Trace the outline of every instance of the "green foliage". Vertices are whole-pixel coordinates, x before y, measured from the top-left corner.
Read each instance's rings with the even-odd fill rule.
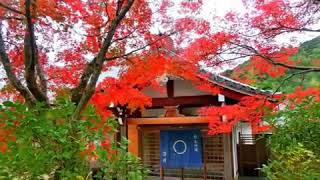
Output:
[[[126,178],[132,180],[143,180],[148,173],[149,171],[141,166],[140,161],[137,157],[127,152],[128,141],[124,138],[122,138],[121,142],[122,142],[118,148],[113,143],[113,149],[117,149],[117,153],[116,154],[114,153],[108,154],[104,149],[100,147],[97,149],[97,153],[101,160],[99,162],[100,166],[104,168],[101,169],[101,173],[97,175],[99,177],[103,179],[107,179],[109,180],[113,178],[121,179]],[[112,163],[109,162],[111,161]]]
[[[268,146],[271,151],[271,161],[263,169],[269,179],[292,180],[307,180],[320,179],[320,136],[320,102],[309,104],[311,102],[306,100],[292,109],[288,108],[278,113],[270,118],[270,122],[274,125],[276,129],[274,134],[268,139]]]
[[[270,162],[267,166],[264,166],[263,170],[267,175],[268,179],[273,180],[315,180],[320,178],[320,169],[319,164],[320,162],[319,157],[316,157],[313,152],[308,150],[300,144],[299,144],[288,147],[288,151],[281,150],[281,151],[277,153],[276,158]]]
[[[111,138],[115,131],[116,122],[109,118],[99,130],[93,130],[95,125],[101,121],[100,117],[95,112],[94,108],[89,106],[83,114],[82,119],[77,120],[70,118],[75,107],[72,103],[63,99],[59,99],[54,107],[50,108],[44,107],[41,103],[31,108],[19,103],[5,102],[0,107],[0,124],[3,130],[13,129],[10,135],[14,137],[6,140],[7,148],[5,152],[0,154],[0,179],[40,179],[46,177],[54,177],[60,179],[85,179],[90,173],[90,164],[88,159],[94,154],[98,159],[97,163],[104,173],[104,179],[111,179],[111,177],[128,177],[131,179],[142,179],[146,171],[141,167],[139,159],[126,151],[127,147],[127,143],[124,139],[121,144],[111,143],[110,147],[104,147],[99,143],[95,143],[95,148],[89,153],[82,155],[88,148],[89,142],[98,142],[107,137]],[[111,129],[106,135],[103,131],[104,127]]]

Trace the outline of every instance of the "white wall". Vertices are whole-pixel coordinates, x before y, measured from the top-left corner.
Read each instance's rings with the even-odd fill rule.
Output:
[[[163,88],[165,89],[161,92],[150,87],[147,87],[142,90],[142,91],[144,94],[153,98],[164,98],[169,97],[167,96],[166,87]]]
[[[157,109],[147,109],[143,111],[142,112],[142,117],[159,117],[163,115],[164,115],[165,111],[165,109],[163,108],[159,109],[161,108]]]
[[[174,80],[174,96],[178,97],[179,96],[187,96],[204,95],[210,95],[210,93],[198,90],[197,89],[190,81],[182,80]]]

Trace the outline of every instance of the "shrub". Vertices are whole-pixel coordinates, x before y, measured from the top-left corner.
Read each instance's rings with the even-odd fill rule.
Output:
[[[293,108],[288,108],[279,112],[274,116],[269,118],[275,127],[275,133],[269,138],[268,143],[271,153],[271,159],[267,166],[264,166],[263,170],[269,179],[300,179],[307,180],[320,179],[320,136],[320,102],[308,103],[312,101],[303,101],[302,103],[297,105]]]
[[[72,119],[71,115],[75,107],[71,102],[63,99],[59,99],[54,107],[49,108],[39,104],[32,108],[22,104],[10,102],[3,103],[0,107],[0,145],[1,149],[0,156],[0,176],[4,179],[38,179],[52,177],[59,179],[84,179],[91,175],[90,161],[95,160],[101,169],[99,176],[103,175],[103,179],[110,179],[116,177],[128,177],[131,179],[142,179],[145,171],[140,164],[139,159],[127,152],[127,142],[124,138],[120,144],[113,142],[113,135],[115,132],[117,122],[112,119],[103,119],[95,113],[95,109],[91,106],[88,106],[80,119]]]

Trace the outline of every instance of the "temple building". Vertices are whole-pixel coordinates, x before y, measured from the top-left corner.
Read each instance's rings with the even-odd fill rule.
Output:
[[[260,95],[268,97],[272,94],[267,91],[260,90],[248,85],[241,83],[220,75],[213,74],[206,79],[212,84],[221,88],[220,94],[214,95],[197,89],[192,82],[183,79],[168,76],[162,79],[166,92],[159,92],[147,87],[142,92],[151,97],[152,97],[152,106],[141,112],[132,113],[128,117],[121,119],[123,125],[120,128],[121,134],[127,136],[130,142],[128,151],[140,157],[143,163],[150,171],[150,179],[190,179],[194,180],[199,179],[224,179],[228,180],[235,179],[240,175],[253,176],[258,176],[262,163],[265,163],[267,159],[264,140],[257,140],[251,131],[250,125],[245,123],[239,123],[230,134],[208,135],[208,118],[199,114],[198,109],[202,107],[230,105],[238,103],[242,97]]]

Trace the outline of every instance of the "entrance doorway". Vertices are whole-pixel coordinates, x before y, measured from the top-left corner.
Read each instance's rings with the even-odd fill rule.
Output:
[[[150,170],[150,179],[160,179],[162,173],[163,175],[163,179],[168,180],[182,179],[189,180],[207,179],[222,180],[224,179],[224,150],[223,137],[222,135],[212,136],[207,135],[207,125],[201,126],[197,126],[187,125],[185,126],[176,127],[168,126],[139,126],[139,154],[142,159],[144,166]],[[183,169],[172,169],[164,168],[160,166],[160,130],[172,130],[191,129],[195,128],[201,129],[202,140],[203,146],[203,167],[196,169],[189,168]]]

